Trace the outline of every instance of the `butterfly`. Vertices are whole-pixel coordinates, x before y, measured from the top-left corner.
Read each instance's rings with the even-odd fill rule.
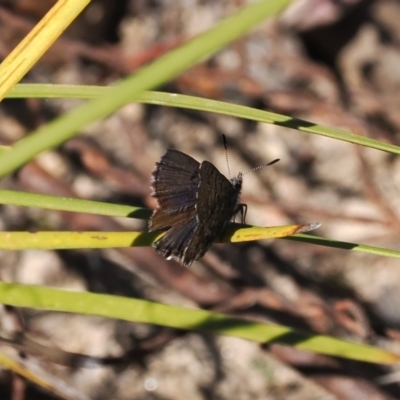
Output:
[[[149,226],[149,231],[166,230],[165,234],[153,244],[157,252],[169,260],[173,258],[185,266],[189,266],[195,261],[201,258],[209,249],[216,238],[221,238],[229,221],[241,210],[242,221],[244,225],[248,205],[239,203],[239,197],[242,186],[244,174],[240,173],[234,178],[228,179],[211,163],[207,161],[200,163],[188,155],[176,150],[169,149],[157,164],[151,178],[151,195],[156,199],[157,205],[150,219]],[[246,172],[245,174],[273,164],[280,160],[277,159]],[[228,169],[227,144],[226,137],[222,134]]]
[[[242,174],[229,180],[211,163],[207,161],[200,163],[191,157],[177,150],[169,149],[157,164],[151,179],[152,196],[157,200],[157,206],[152,215],[149,225],[149,231],[166,230],[165,235],[158,240],[153,245],[158,253],[169,259],[173,258],[185,266],[189,266],[195,261],[199,259],[208,251],[215,239],[221,237],[228,223],[241,208],[245,206],[238,203],[240,193],[242,186]]]

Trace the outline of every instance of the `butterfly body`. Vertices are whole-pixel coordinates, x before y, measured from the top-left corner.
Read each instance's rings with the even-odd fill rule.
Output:
[[[151,183],[152,189],[152,195],[157,201],[157,207],[153,213],[149,226],[150,231],[159,230],[166,230],[165,235],[154,243],[155,250],[167,258],[175,258],[183,265],[190,266],[192,262],[202,257],[211,246],[215,239],[221,237],[228,223],[238,210],[238,201],[242,185],[242,174],[230,180],[220,173],[214,165],[207,161],[199,163],[191,157],[176,150],[167,150],[154,170]]]

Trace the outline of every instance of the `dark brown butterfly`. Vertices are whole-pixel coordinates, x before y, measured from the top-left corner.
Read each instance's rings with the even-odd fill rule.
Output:
[[[157,206],[150,220],[149,231],[166,230],[165,235],[154,243],[155,250],[168,259],[175,258],[184,266],[189,266],[204,255],[211,246],[215,239],[221,237],[228,223],[240,209],[247,206],[238,203],[240,193],[242,185],[242,173],[230,180],[220,173],[214,165],[205,160],[201,164],[188,155],[176,150],[167,150],[154,170],[151,181],[152,195],[157,201]]]

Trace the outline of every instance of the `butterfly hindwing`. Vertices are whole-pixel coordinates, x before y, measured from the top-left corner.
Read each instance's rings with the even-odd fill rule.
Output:
[[[229,222],[233,215],[237,204],[240,191],[240,187],[238,190],[234,188],[231,182],[222,174],[218,170],[214,165],[207,161],[204,161],[200,167],[200,182],[198,190],[196,209],[200,224],[204,222],[212,222],[214,228],[221,224],[221,220],[225,220]]]
[[[216,238],[220,238],[230,220],[234,216],[240,192],[240,187],[236,188],[231,183],[225,176],[220,173],[214,165],[206,161],[201,164],[200,171],[200,182],[197,196],[196,211],[198,224],[189,243],[184,255],[184,263],[189,265],[194,261],[202,257],[208,250]]]
[[[157,241],[154,245],[157,252],[162,255],[167,259],[171,257],[177,259],[182,265],[186,266],[190,266],[193,260],[186,260],[185,255],[185,250],[187,249],[195,231],[197,226],[196,218],[177,225],[175,225],[168,230],[162,238]]]

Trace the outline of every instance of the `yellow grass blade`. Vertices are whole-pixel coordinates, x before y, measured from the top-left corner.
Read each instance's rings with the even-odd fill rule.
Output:
[[[0,66],[0,101],[4,98],[7,93],[13,88],[32,67],[71,23],[91,0],[59,0],[43,18],[9,55]]]
[[[97,231],[81,232],[0,232],[0,250],[48,249],[67,249],[90,248],[117,248],[150,246],[165,233],[163,232],[101,232]],[[225,242],[236,242],[267,239],[274,238],[279,238],[292,235],[296,233],[308,231],[319,226],[319,224],[280,226],[261,228],[263,227],[242,226],[233,223],[222,240]]]

